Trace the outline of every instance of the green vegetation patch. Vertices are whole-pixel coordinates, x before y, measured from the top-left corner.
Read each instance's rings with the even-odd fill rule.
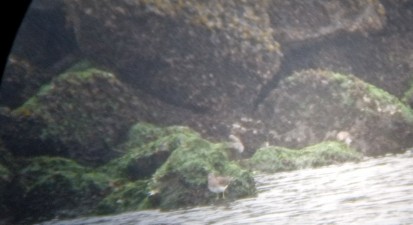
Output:
[[[404,103],[409,104],[413,104],[413,81],[411,84],[411,87],[405,92],[403,97],[402,100]]]
[[[153,208],[149,200],[148,201],[149,192],[147,188],[148,186],[148,181],[141,181],[129,182],[123,185],[118,186],[114,183],[115,187],[113,192],[104,198],[97,206],[96,213],[101,214],[108,214],[119,213],[123,212],[140,210],[144,209]]]
[[[100,212],[116,212],[116,204],[119,204],[121,209],[129,210],[159,206],[164,209],[171,209],[191,205],[198,205],[207,202],[211,199],[215,199],[215,195],[207,190],[207,175],[211,172],[221,175],[233,177],[233,186],[228,187],[228,196],[234,198],[254,194],[255,190],[254,180],[249,172],[242,169],[236,164],[228,160],[227,153],[227,145],[223,143],[213,143],[204,139],[196,132],[187,127],[175,126],[161,128],[145,123],[137,123],[131,128],[127,141],[119,147],[119,151],[125,152],[123,156],[113,160],[98,170],[118,178],[134,181],[124,187],[100,204]],[[123,194],[133,190],[138,195],[140,200],[135,203],[123,199]],[[147,188],[146,180],[151,178]],[[154,204],[151,199],[158,199]],[[119,203],[114,204],[116,198]],[[212,198],[204,198],[208,195]]]
[[[117,176],[133,180],[149,178],[165,162],[173,151],[179,148],[187,143],[191,140],[199,138],[199,134],[186,127],[176,126],[161,128],[145,123],[138,123],[131,128],[128,139],[120,148],[120,150],[126,153],[122,156],[113,160],[103,167],[102,170],[106,173],[110,173]]]
[[[18,205],[19,209],[18,217],[23,218],[29,218],[34,216],[38,219],[47,219],[55,217],[53,216],[69,217],[77,214],[84,215],[92,212],[93,206],[110,191],[110,186],[111,178],[104,174],[95,172],[90,169],[84,167],[71,160],[57,157],[38,157],[26,161],[19,172],[19,177],[18,184],[14,184],[20,189],[21,193],[13,193],[20,196],[21,201]]]
[[[57,147],[50,150],[57,155],[63,155],[66,151],[71,158],[75,159],[79,162],[101,164],[114,158],[118,154],[112,150],[121,141],[121,137],[129,128],[133,122],[138,121],[146,115],[146,107],[134,93],[111,73],[81,64],[77,65],[55,78],[48,84],[43,86],[38,93],[21,106],[13,111],[12,115],[22,121],[22,130],[28,132],[33,141],[49,142]],[[28,131],[23,130],[28,127]]]
[[[399,100],[398,98],[383,90],[362,80],[351,74],[346,75],[325,70],[308,70],[296,73],[292,76],[288,77],[285,81],[287,84],[292,85],[299,83],[306,83],[304,84],[319,86],[319,89],[323,89],[327,88],[329,89],[328,93],[333,97],[335,101],[341,102],[343,106],[359,108],[360,111],[372,114],[383,114],[394,117],[398,115],[406,121],[406,122],[413,123],[413,111]]]
[[[317,167],[338,163],[361,160],[362,155],[341,142],[323,142],[321,143],[298,150],[289,149],[281,147],[272,146],[259,149],[257,151],[249,161],[249,165],[254,169],[260,171],[272,173],[276,172],[287,171],[306,168]]]
[[[244,170],[234,163],[229,161],[226,153],[225,144],[219,143],[212,143],[199,137],[185,140],[177,149],[175,149],[171,154],[167,161],[156,172],[153,177],[153,181],[151,188],[160,194],[160,207],[166,209],[177,208],[192,205],[197,205],[206,203],[211,199],[215,199],[215,194],[210,192],[207,187],[207,177],[210,172],[220,175],[232,177],[233,180],[228,189],[227,196],[230,198],[237,198],[254,194],[255,192],[255,186],[254,181],[251,175],[248,171]],[[208,195],[211,197],[206,199]]]

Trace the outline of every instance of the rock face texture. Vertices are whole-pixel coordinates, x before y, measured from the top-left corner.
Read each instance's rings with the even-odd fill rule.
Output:
[[[3,127],[2,134],[11,150],[15,155],[32,155],[43,154],[64,155],[85,162],[103,162],[113,157],[114,151],[113,147],[120,142],[123,130],[128,129],[130,123],[146,117],[144,105],[134,93],[117,80],[113,74],[95,69],[69,71],[56,78],[49,85],[44,85],[40,91],[20,107],[12,111],[9,118],[4,120],[9,121],[8,126]]]
[[[314,70],[300,71],[283,81],[277,89],[273,91],[259,107],[258,116],[266,121],[268,140],[270,144],[296,148],[305,146],[329,139],[342,140],[346,138],[341,132],[348,132],[350,140],[346,141],[358,150],[368,155],[377,155],[398,149],[402,151],[408,146],[413,145],[413,114],[411,109],[403,104],[395,97],[351,75],[346,76],[328,71]]]
[[[0,91],[0,191],[0,218],[21,208],[24,214],[14,216],[24,220],[37,213],[39,200],[53,198],[50,204],[56,211],[41,217],[73,216],[91,213],[115,213],[139,209],[156,208],[170,209],[199,204],[209,204],[215,196],[207,189],[207,175],[211,173],[234,177],[225,194],[231,199],[254,195],[255,187],[251,172],[241,167],[253,162],[264,162],[265,167],[254,167],[271,172],[359,159],[363,155],[373,156],[401,152],[413,146],[413,33],[411,27],[413,20],[413,3],[409,0],[310,0],[306,1],[262,0],[163,0],[87,0],[38,0],[33,3],[21,28],[4,74]],[[81,200],[76,203],[64,200],[68,190]],[[99,193],[88,201],[88,197],[97,188]],[[85,200],[85,209],[76,210]],[[284,160],[279,160],[280,156],[289,156]]]
[[[176,105],[187,107],[197,112],[227,110],[234,107],[239,108],[253,103],[255,97],[263,85],[267,83],[278,70],[281,54],[278,42],[273,39],[272,31],[266,11],[267,3],[257,4],[250,1],[200,1],[143,1],[67,1],[68,19],[74,28],[80,48],[97,62],[119,71],[124,80],[155,95],[164,100]]]
[[[66,22],[62,1],[55,2],[47,0],[37,0],[32,3],[23,20],[16,37],[6,66],[1,84],[0,95],[0,101],[2,105],[14,108],[20,106],[26,100],[36,93],[39,88],[44,84],[50,82],[50,80],[66,68],[79,60],[75,55],[79,52],[71,27],[65,26]]]
[[[284,44],[288,43],[308,41],[338,34],[345,32],[354,33],[360,32],[365,34],[382,29],[384,27],[386,19],[385,14],[385,10],[382,4],[378,0],[366,1],[349,0],[339,1],[329,1],[323,0],[301,1],[297,0],[289,1],[276,0],[270,1],[268,9],[271,23],[275,30],[275,36]]]

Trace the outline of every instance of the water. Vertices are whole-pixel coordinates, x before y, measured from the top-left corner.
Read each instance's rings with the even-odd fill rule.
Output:
[[[257,197],[208,206],[168,212],[162,212],[155,210],[126,213],[113,216],[84,218],[64,221],[50,221],[42,224],[53,225],[68,225],[117,224],[125,225],[134,224],[150,225],[163,224],[303,224],[413,224],[413,155],[411,151],[406,154],[369,159],[359,163],[350,163],[319,168],[279,173],[271,175],[256,175],[258,193]]]

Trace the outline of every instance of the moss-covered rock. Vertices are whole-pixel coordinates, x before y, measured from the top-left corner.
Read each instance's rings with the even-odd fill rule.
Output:
[[[171,209],[186,206],[204,204],[210,201],[215,195],[207,190],[207,176],[209,172],[230,176],[234,178],[228,189],[227,196],[233,199],[253,194],[255,190],[254,182],[250,173],[242,169],[234,162],[230,162],[227,156],[227,144],[212,143],[204,139],[196,132],[186,127],[176,126],[161,128],[144,123],[138,123],[131,128],[128,140],[120,147],[119,151],[126,151],[124,155],[112,161],[99,169],[112,176],[128,180],[137,181],[124,186],[100,204],[100,212],[110,211],[115,212],[121,209],[130,210],[151,207],[160,207],[164,209]],[[127,200],[121,196],[133,190],[141,197],[134,200]],[[147,180],[138,180],[151,178],[147,188]],[[116,204],[116,198],[121,202]],[[120,209],[115,208],[119,204]]]
[[[410,88],[405,92],[403,97],[402,100],[402,101],[408,105],[412,108],[413,108],[413,82],[411,82]]]
[[[277,172],[294,170],[298,169],[323,166],[338,163],[350,161],[357,161],[362,159],[362,155],[349,147],[343,143],[337,142],[323,142],[318,144],[304,148],[300,150],[295,150],[281,147],[271,146],[258,149],[251,159],[249,159],[248,163],[251,168],[257,170],[270,173]]]
[[[378,155],[390,152],[400,152],[413,145],[413,111],[396,98],[385,91],[363,81],[351,75],[345,75],[323,70],[305,70],[294,74],[280,83],[279,87],[272,92],[259,107],[259,115],[266,125],[268,130],[268,139],[271,145],[283,146],[291,148],[300,148],[327,140],[340,140],[340,134],[347,133],[349,145],[368,155]]]
[[[13,211],[15,219],[20,222],[26,222],[43,220],[58,217],[62,218],[88,214],[92,212],[95,206],[111,190],[111,178],[103,173],[98,173],[82,166],[71,160],[62,158],[52,157],[38,157],[23,161],[17,177],[13,182],[12,187],[8,192],[9,196],[9,203]]]
[[[167,102],[197,111],[214,110],[214,111],[231,110],[235,107],[252,107],[253,102],[261,87],[268,82],[278,69],[281,57],[279,44],[272,36],[273,31],[266,13],[268,1],[261,1],[259,5],[253,2],[232,0],[222,1],[175,1],[171,0],[159,1],[140,0],[136,1],[120,1],[114,2],[109,0],[89,1],[76,1],[65,1],[67,8],[69,24],[73,25],[79,44],[84,52],[100,63],[119,71],[124,80],[157,96]],[[97,39],[101,40],[99,44],[93,40]],[[124,43],[117,40],[129,40]]]
[[[141,181],[129,182],[114,188],[114,191],[107,196],[98,204],[95,212],[98,214],[109,214],[146,209],[153,207],[149,199],[148,181]]]
[[[50,74],[40,73],[38,68],[29,61],[13,54],[9,56],[4,73],[2,83],[0,91],[0,102],[2,105],[6,105],[12,108],[18,107],[26,100],[36,93],[37,89],[46,82],[51,79]],[[26,81],[30,78],[30,82]]]
[[[212,172],[233,177],[233,181],[228,188],[226,196],[232,199],[254,194],[255,190],[254,180],[249,172],[240,168],[236,163],[228,161],[227,154],[227,144],[212,143],[204,139],[196,132],[186,127],[176,126],[161,128],[145,123],[137,123],[130,130],[128,139],[116,149],[123,155],[98,168],[91,168],[83,166],[73,160],[65,158],[44,156],[19,159],[16,175],[9,185],[5,205],[19,223],[29,223],[56,217],[65,218],[95,214],[106,214],[160,207],[169,209],[192,205],[204,204],[215,199],[215,195],[207,190],[207,173]],[[0,164],[0,178],[8,177],[9,171]]]
[[[74,67],[56,78],[49,84],[42,86],[38,93],[12,112],[12,116],[15,121],[3,135],[8,144],[15,154],[22,155],[28,155],[43,154],[68,156],[82,162],[90,162],[95,163],[104,162],[116,155],[112,148],[122,141],[122,137],[133,123],[146,117],[147,110],[145,104],[136,97],[134,93],[119,81],[114,74],[94,68],[87,65]]]
[[[233,199],[247,196],[255,193],[255,185],[251,174],[234,163],[229,161],[226,152],[225,145],[218,143],[212,143],[199,137],[198,135],[193,135],[185,139],[182,139],[180,143],[167,160],[156,172],[153,176],[153,182],[150,188],[158,194],[160,207],[164,209],[168,209],[194,205],[204,204],[212,200],[215,195],[207,189],[207,175],[211,172],[221,175],[229,176],[233,178],[226,195]]]
[[[102,170],[108,173],[112,173],[116,176],[124,177],[128,179],[133,180],[151,177],[156,170],[163,165],[173,151],[178,148],[187,141],[194,138],[200,138],[198,134],[186,127],[174,126],[163,128],[156,127],[146,123],[138,123],[131,128],[128,139],[120,148],[119,150],[126,153],[122,156],[113,160],[102,168]]]
[[[346,74],[351,73],[365,81],[383,89],[400,98],[407,89],[413,73],[413,62],[410,51],[413,47],[412,33],[408,28],[413,20],[410,16],[411,12],[411,2],[402,0],[398,1],[388,0],[359,1],[355,0],[331,1],[315,0],[317,1],[272,1],[275,6],[270,8],[274,13],[270,14],[271,21],[280,27],[277,38],[282,44],[284,55],[283,67],[296,71],[311,68],[321,68]],[[282,42],[278,36],[283,36],[292,43]],[[358,31],[366,35],[358,35]],[[328,35],[330,38],[321,38]],[[378,30],[381,35],[376,35]],[[286,72],[287,76],[292,72]]]
[[[25,15],[14,40],[12,49],[2,76],[0,92],[0,104],[15,108],[19,106],[36,93],[39,88],[65,69],[77,58],[73,56],[78,52],[77,44],[71,27],[65,26],[65,16],[63,2],[39,2],[31,4]],[[43,21],[55,21],[52,23],[46,23]]]

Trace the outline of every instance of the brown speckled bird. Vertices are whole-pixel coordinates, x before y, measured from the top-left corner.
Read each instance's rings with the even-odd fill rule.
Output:
[[[230,183],[232,179],[231,177],[215,176],[215,174],[211,173],[209,173],[208,176],[208,189],[212,192],[217,193],[217,200],[219,197],[219,193],[223,193],[223,200],[225,197],[224,192]]]

